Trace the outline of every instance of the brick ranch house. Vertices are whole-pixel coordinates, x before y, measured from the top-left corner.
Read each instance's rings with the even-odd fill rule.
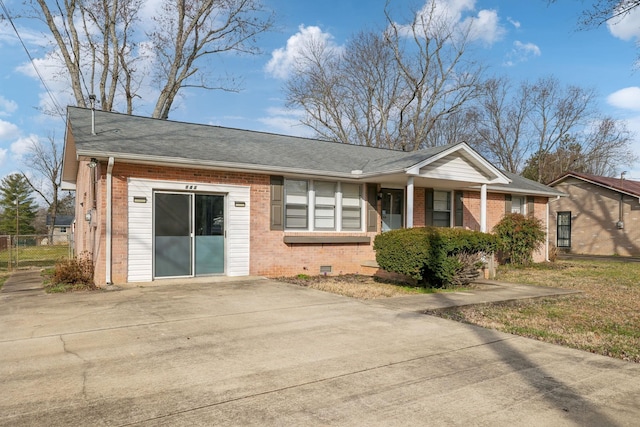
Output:
[[[432,225],[490,231],[507,210],[534,215],[547,224],[549,200],[563,193],[532,181],[500,171],[463,142],[414,152],[402,152],[228,128],[175,122],[69,107],[63,161],[63,188],[76,190],[75,253],[87,252],[95,263],[95,284],[146,282],[167,278],[219,275],[235,276],[254,275],[270,277],[301,274],[375,273],[373,239],[378,233],[397,228]],[[548,255],[546,247],[535,255],[540,262]]]
[[[548,185],[568,195],[550,203],[550,243],[556,245],[559,251],[576,254],[601,255],[640,256],[640,182],[636,181],[574,172],[568,172]]]

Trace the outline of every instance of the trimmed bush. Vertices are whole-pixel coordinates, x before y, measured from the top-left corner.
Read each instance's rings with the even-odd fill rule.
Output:
[[[376,236],[374,243],[378,265],[383,269],[390,272],[406,275],[416,280],[424,286],[442,287],[454,284],[465,284],[470,282],[478,276],[471,273],[482,265],[481,258],[483,254],[493,253],[496,247],[496,240],[494,235],[462,229],[430,227],[419,228],[401,229],[389,231]]]
[[[502,252],[503,262],[510,263],[516,265],[530,265],[533,261],[533,252],[542,246],[545,240],[545,234],[541,221],[534,217],[526,216],[514,213],[515,214],[506,214],[493,230],[498,239],[498,249]]]

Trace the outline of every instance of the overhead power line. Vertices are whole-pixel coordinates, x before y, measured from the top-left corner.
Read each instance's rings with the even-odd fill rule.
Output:
[[[4,14],[11,25],[27,56],[38,77],[45,89],[57,113],[62,119],[66,124],[66,120],[64,110],[59,104],[36,66],[34,59],[30,53],[19,32],[13,21],[13,20],[3,0],[0,0],[0,5]]]

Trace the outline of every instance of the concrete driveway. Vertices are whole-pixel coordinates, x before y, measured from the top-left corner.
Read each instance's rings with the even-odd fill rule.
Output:
[[[49,295],[39,292],[0,294],[0,425],[22,426],[239,425],[352,426],[377,425],[598,426],[637,425],[640,418],[640,365],[621,361],[441,319],[268,280],[250,280],[176,284],[87,293]]]

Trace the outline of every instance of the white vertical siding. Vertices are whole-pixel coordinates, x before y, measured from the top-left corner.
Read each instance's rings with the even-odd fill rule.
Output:
[[[129,233],[128,244],[128,282],[143,282],[153,280],[153,191],[184,191],[188,192],[225,194],[226,198],[225,227],[226,231],[225,250],[225,271],[228,276],[241,276],[249,274],[250,246],[250,186],[204,184],[129,178],[128,183],[128,229]],[[146,197],[146,203],[134,203],[134,197]],[[244,202],[244,207],[236,206],[236,202]],[[190,190],[193,186],[197,186],[196,190]]]
[[[466,159],[458,153],[454,153],[437,160],[420,169],[420,175],[424,177],[461,181],[478,182],[483,183],[488,181],[488,176],[470,161]]]

